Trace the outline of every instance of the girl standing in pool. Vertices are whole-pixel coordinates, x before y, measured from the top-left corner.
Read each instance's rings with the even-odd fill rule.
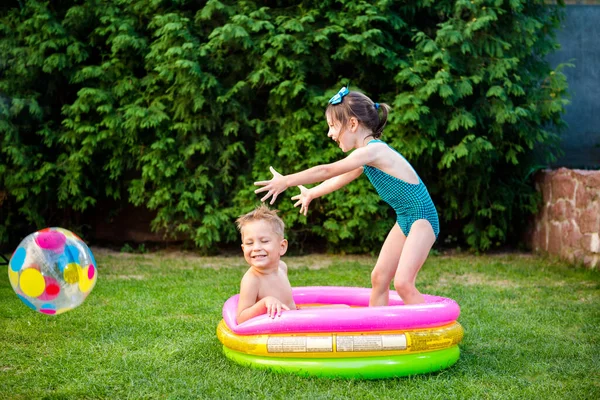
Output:
[[[282,175],[270,167],[273,176],[271,180],[255,182],[260,187],[255,193],[267,192],[260,201],[271,199],[270,204],[274,203],[278,195],[290,187],[299,186],[302,193],[292,198],[300,208],[300,213],[306,215],[311,201],[341,188],[358,177],[364,172],[382,199],[396,211],[396,220],[385,240],[371,275],[372,288],[369,306],[383,306],[389,303],[389,286],[393,279],[395,289],[406,304],[424,303],[423,295],[415,287],[416,277],[439,233],[438,215],[427,189],[412,166],[401,154],[379,139],[387,122],[387,116],[390,109],[388,105],[375,103],[364,94],[343,87],[330,101],[325,113],[329,127],[328,136],[336,142],[343,152],[354,151],[342,160],[329,164],[319,165],[294,174]],[[301,185],[322,182],[309,190]]]

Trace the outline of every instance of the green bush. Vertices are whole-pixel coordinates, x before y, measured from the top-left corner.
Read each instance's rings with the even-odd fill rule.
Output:
[[[518,234],[527,215],[536,210],[537,196],[530,181],[531,172],[554,157],[567,88],[564,74],[550,68],[544,57],[558,47],[553,33],[562,17],[562,7],[545,5],[543,1],[388,1],[250,2],[127,0],[89,1],[12,2],[0,9],[0,219],[0,244],[15,240],[14,234],[49,225],[88,228],[98,202],[131,203],[157,211],[152,229],[192,240],[202,250],[239,240],[232,220],[258,203],[252,181],[269,177],[268,166],[290,173],[344,156],[326,138],[325,104],[343,83],[394,107],[383,138],[409,158],[431,191],[442,221],[442,238],[454,237],[480,251],[510,241]],[[393,223],[389,210],[363,177],[345,188],[313,203],[308,219],[297,214],[288,198],[297,192],[291,188],[277,204],[287,222],[290,239],[299,246],[306,241],[321,241],[331,249],[350,253],[376,250]]]

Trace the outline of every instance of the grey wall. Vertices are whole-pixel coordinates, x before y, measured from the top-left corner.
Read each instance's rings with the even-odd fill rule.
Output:
[[[557,34],[557,38],[562,48],[550,57],[549,61],[552,66],[567,62],[575,64],[575,68],[567,68],[563,69],[568,81],[571,103],[567,106],[564,118],[568,125],[568,129],[563,134],[562,147],[565,153],[553,166],[560,167],[595,169],[600,168],[600,6],[568,5],[566,9],[566,16],[562,28]]]

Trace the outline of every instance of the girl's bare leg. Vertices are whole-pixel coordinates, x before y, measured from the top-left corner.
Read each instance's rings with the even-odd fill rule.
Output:
[[[431,224],[424,218],[413,223],[409,234],[404,243],[404,248],[401,254],[394,279],[394,287],[405,304],[417,304],[425,302],[423,295],[416,289],[415,283],[417,274],[426,260],[433,245],[436,239]]]
[[[372,289],[370,297],[369,306],[386,306],[389,302],[389,294],[390,284],[396,273],[406,236],[402,232],[396,222],[388,234],[380,252],[376,265],[373,270],[371,276]]]

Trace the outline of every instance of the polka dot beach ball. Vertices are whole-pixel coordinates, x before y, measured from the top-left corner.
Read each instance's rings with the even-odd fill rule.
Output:
[[[40,230],[25,237],[13,254],[8,265],[8,272],[11,285],[19,298],[30,308],[41,313],[53,315],[62,313],[74,308],[82,303],[93,289],[97,279],[97,264],[90,249],[77,235],[65,229],[52,227]]]

